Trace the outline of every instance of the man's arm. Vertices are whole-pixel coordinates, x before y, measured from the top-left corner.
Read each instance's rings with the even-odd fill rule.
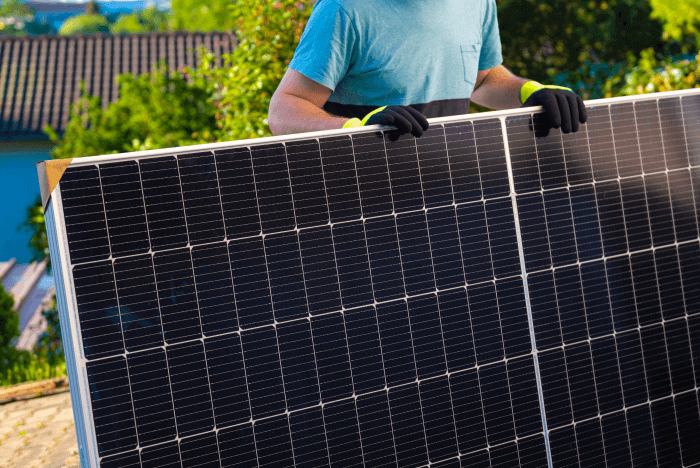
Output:
[[[471,96],[471,100],[477,104],[496,110],[510,109],[521,107],[520,94],[521,87],[530,80],[518,77],[513,74],[502,65],[487,70],[479,71],[477,77],[477,84]]]
[[[269,110],[268,124],[273,134],[278,135],[336,129],[341,129],[348,119],[331,115],[321,109],[333,91],[289,67],[271,99]]]

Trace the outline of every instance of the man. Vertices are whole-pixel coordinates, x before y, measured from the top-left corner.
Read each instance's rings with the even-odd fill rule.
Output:
[[[376,124],[391,125],[418,138],[429,127],[426,118],[468,113],[470,99],[476,103],[492,109],[508,109],[523,106],[543,105],[552,126],[566,133],[578,130],[579,124],[586,122],[586,112],[581,98],[568,88],[546,86],[514,75],[503,66],[495,0],[318,0],[288,69],[271,100],[269,112],[269,126],[275,135],[344,128]]]

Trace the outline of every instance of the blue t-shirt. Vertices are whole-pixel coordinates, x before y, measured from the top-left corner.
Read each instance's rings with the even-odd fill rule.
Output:
[[[350,117],[363,117],[366,110],[385,105],[413,105],[420,110],[431,109],[430,103],[438,102],[443,105],[432,106],[433,112],[423,112],[430,117],[468,112],[468,100],[473,90],[478,70],[490,69],[502,63],[501,47],[497,21],[495,0],[318,0],[290,64],[292,69],[333,90],[325,108],[333,113]]]

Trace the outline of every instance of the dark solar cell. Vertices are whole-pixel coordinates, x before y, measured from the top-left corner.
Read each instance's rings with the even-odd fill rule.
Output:
[[[526,269],[531,272],[540,270],[551,267],[551,260],[550,247],[545,214],[543,196],[539,193],[534,193],[517,197],[519,219]]]
[[[99,170],[95,165],[75,168],[68,168],[63,175],[60,186],[67,240],[72,264],[109,258],[111,254],[106,223],[105,209],[100,185]]]
[[[632,464],[628,434],[628,427],[624,412],[618,412],[610,415],[603,416],[601,420],[602,433],[603,437],[606,460],[611,466],[622,467],[631,467]]]
[[[289,422],[293,448],[294,452],[294,463],[295,467],[304,467],[313,468],[325,466],[329,466],[329,461],[322,409],[319,405],[290,414],[289,418]]]
[[[439,292],[438,298],[442,328],[442,334],[448,370],[453,372],[470,368],[476,364],[469,306],[466,291],[461,288],[453,291]]]
[[[123,328],[117,300],[112,263],[107,260],[93,263],[75,266],[72,271],[77,305],[80,311],[79,317],[85,356],[89,359],[110,355],[119,354],[124,351]]]
[[[394,447],[388,396],[386,392],[379,392],[357,398],[356,402],[362,445],[363,460],[366,466],[381,467],[397,466],[396,453]]]
[[[318,228],[299,231],[299,241],[301,252],[306,297],[309,313],[313,315],[333,311],[341,310],[341,302],[339,284],[334,252],[334,245],[330,226],[325,226]]]
[[[475,142],[473,125],[470,121],[458,124],[449,124],[444,126],[445,137],[455,202],[460,203],[482,199],[482,186],[479,163]]]
[[[454,417],[459,449],[460,453],[465,454],[487,447],[485,420],[482,407],[480,383],[477,370],[473,369],[465,372],[453,373],[449,377]]]
[[[404,288],[404,273],[402,269],[396,225],[396,219],[392,216],[368,220],[364,223],[374,295],[375,301],[380,302],[405,296],[406,292]]]
[[[253,166],[262,231],[266,233],[293,229],[296,224],[294,206],[292,197],[289,171],[285,147],[281,144],[271,144],[251,147]]]
[[[368,247],[365,235],[364,222],[350,222],[333,226],[332,231],[342,305],[347,308],[373,302],[373,289],[368,254]]]
[[[463,258],[466,259],[465,272],[466,279],[468,284],[472,284],[484,281],[493,277],[493,273],[489,243],[489,239],[488,230],[486,224],[486,218],[485,207],[483,203],[478,202],[473,204],[462,205],[457,208],[457,219],[462,249]]]
[[[576,245],[574,231],[571,204],[568,191],[565,190],[561,191],[544,192],[544,202],[547,224],[548,238],[551,251],[552,261],[554,267],[576,263],[577,259]]]
[[[221,467],[227,467],[248,468],[257,466],[257,457],[255,441],[252,424],[244,424],[246,425],[234,426],[217,431],[217,440],[219,444]]]
[[[538,136],[535,140],[540,176],[543,189],[549,189],[565,187],[567,184],[567,178],[564,154],[562,134],[559,129],[550,129],[547,136]],[[538,134],[540,129],[543,125],[543,120],[548,120],[544,114],[536,114],[534,118],[534,123],[536,135]]]
[[[408,299],[408,307],[411,324],[411,332],[417,372],[419,380],[446,373],[446,363],[441,318],[436,295],[429,295]]]
[[[360,437],[357,412],[354,399],[346,399],[336,403],[324,404],[323,412],[329,457],[331,466],[337,466],[360,467],[364,465],[362,443]]]
[[[389,177],[387,157],[382,133],[375,133],[352,136],[353,147],[363,215],[367,217],[391,213],[393,209],[391,188],[389,184]]]
[[[700,165],[700,98],[697,96],[683,96],[681,100],[683,120],[686,131],[685,136],[688,147],[688,153],[691,167]]]
[[[119,356],[89,363],[87,367],[87,374],[90,385],[90,395],[93,411],[94,423],[105,429],[97,434],[97,446],[100,457],[114,453],[133,449],[138,445],[136,423],[131,402],[131,391],[125,357]]]
[[[616,148],[613,139],[613,131],[609,107],[605,105],[587,108],[588,119],[586,123],[589,136],[589,143],[594,180],[598,182],[610,180],[618,177],[617,160]]]
[[[122,163],[105,164],[100,167],[100,173],[107,224],[109,230],[110,244],[112,255],[116,257],[148,252],[150,246],[146,223],[144,201],[141,192],[141,185],[138,165],[134,160]]]
[[[295,232],[264,236],[264,253],[268,271],[269,287],[272,299],[272,305],[276,321],[284,321],[308,316],[309,312],[300,252],[299,241]]]
[[[221,199],[214,155],[210,152],[184,155],[177,158],[185,210],[185,214],[189,241],[191,245],[223,240],[225,236]]]
[[[142,466],[145,468],[176,468],[182,466],[179,445],[177,441],[151,447],[147,447],[141,451],[141,456]]]
[[[689,165],[683,118],[681,106],[680,98],[675,98],[659,99],[658,104],[663,146],[667,169],[675,169],[687,167]]]
[[[596,195],[594,187],[589,185],[571,188],[569,192],[570,196],[576,243],[579,261],[585,261],[602,257],[603,253],[602,249],[601,232]]]
[[[389,390],[388,396],[393,430],[393,434],[398,466],[419,466],[428,464],[428,455],[426,443],[426,429],[423,422],[422,403],[417,383]]]
[[[532,118],[529,116],[506,117],[508,141],[516,193],[523,193],[533,191],[541,190],[540,175],[540,171],[537,158],[537,151],[535,143],[535,139],[532,127]]]
[[[319,142],[315,140],[305,140],[301,141],[285,143],[289,168],[289,175],[291,182],[297,226],[302,227],[323,224],[329,222],[329,211],[325,191],[325,180],[321,162]]]
[[[323,138],[319,140],[325,185],[331,222],[361,218],[361,210],[357,174],[352,139],[348,136],[330,138]]]
[[[205,339],[204,343],[210,388],[215,420],[217,427],[227,427],[231,425],[247,422],[251,419],[248,390],[246,384],[246,371],[243,358],[240,336],[236,333],[219,337]]]
[[[384,137],[384,141],[386,152],[386,158],[388,162],[389,176],[394,210],[396,213],[423,208],[425,205],[421,188],[421,175],[418,163],[417,146],[417,140],[410,134],[399,135],[387,132]]]
[[[411,382],[416,380],[416,369],[407,304],[403,301],[377,305],[377,315],[387,387],[391,387],[399,384]]]
[[[204,335],[212,335],[229,332],[237,331],[239,327],[236,304],[234,293],[231,264],[229,260],[227,247],[225,243],[217,243],[208,245],[195,247],[191,250],[192,261],[202,330]]]
[[[330,314],[311,319],[311,325],[318,378],[322,401],[325,402],[352,396],[353,388],[343,314]]]
[[[621,192],[620,186],[618,181],[606,182],[595,185],[596,199],[599,212],[600,226],[604,255],[609,256],[620,254],[627,252],[626,229],[625,223],[619,223],[623,218],[623,210]]]
[[[423,417],[428,450],[429,460],[439,460],[457,455],[458,451],[452,408],[452,403],[449,386],[448,377],[444,376],[435,379],[425,380],[419,384],[420,395],[422,403]]]
[[[288,418],[286,414],[258,421],[254,426],[256,450],[259,465],[264,466],[273,466],[283,468],[292,468],[295,466]]]
[[[588,129],[587,125],[580,125],[579,131],[561,135],[563,143],[564,155],[566,166],[567,178],[569,185],[576,185],[592,182],[592,167],[591,162]]]
[[[429,241],[427,221],[425,212],[415,212],[398,215],[395,220],[397,229],[401,258],[401,268],[403,273],[406,295],[412,295],[419,294],[435,290],[436,286],[433,270],[431,246]]]
[[[373,305],[350,310],[345,312],[345,321],[354,389],[356,393],[363,393],[384,388],[386,384],[385,380],[383,358],[377,321],[377,314]]]
[[[252,161],[249,148],[237,148],[228,150],[216,151],[215,158],[227,237],[230,239],[259,234],[261,230]]]
[[[450,176],[450,167],[447,155],[447,149],[444,129],[441,125],[429,128],[421,138],[416,139],[417,150],[422,188],[426,207],[445,206],[453,203],[452,188]]]
[[[640,154],[644,172],[648,174],[660,172],[666,169],[663,144],[659,119],[659,112],[656,100],[648,100],[634,103],[640,149]]]
[[[465,284],[465,268],[461,250],[461,241],[459,233],[455,208],[451,206],[449,207],[432,209],[427,211],[428,232],[436,287],[440,290],[463,285]]]
[[[576,437],[580,462],[581,466],[602,466],[606,464],[605,455],[603,447],[602,432],[599,420],[597,418],[592,420],[583,422],[576,425]]]
[[[285,393],[288,407],[290,411],[320,404],[320,396],[314,344],[312,338],[310,322],[306,320],[302,320],[277,325],[277,331],[282,371],[284,377]]]
[[[620,177],[626,177],[640,175],[642,174],[642,162],[640,156],[640,152],[634,106],[634,103],[624,103],[620,104],[615,104],[610,106],[610,111],[616,159]]]
[[[624,218],[628,242],[630,251],[635,251],[647,249],[651,247],[651,230],[645,187],[645,179],[635,177],[634,178],[624,179],[620,183],[623,206]]]
[[[477,154],[479,162],[479,171],[481,178],[484,198],[488,198],[506,195],[511,191],[507,179],[507,167],[505,157],[505,152],[500,121],[496,119],[488,119],[474,122],[475,143],[477,148]]]
[[[189,242],[185,220],[184,206],[179,174],[178,163],[174,157],[144,159],[139,162],[148,222],[148,229],[152,251],[186,246]]]

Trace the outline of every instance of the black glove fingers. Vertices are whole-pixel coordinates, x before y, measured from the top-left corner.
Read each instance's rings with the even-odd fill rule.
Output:
[[[587,110],[584,103],[583,99],[580,96],[576,95],[578,104],[579,118],[580,123],[585,123],[587,120]]]
[[[423,130],[424,131],[428,130],[429,126],[429,122],[424,115],[415,109],[409,106],[400,106],[409,112],[414,118]]]
[[[562,94],[556,93],[555,97],[561,121],[561,129],[563,133],[570,133],[572,125],[571,120],[571,113],[568,102],[567,98]]]
[[[554,128],[560,128],[562,123],[561,116],[557,99],[553,93],[542,93],[538,97],[537,104],[540,104],[544,109],[550,121],[551,126]]]
[[[412,122],[402,113],[398,112],[394,109],[387,109],[382,113],[385,113],[393,118],[393,122],[394,123],[390,124],[397,128],[400,132],[405,133],[412,132],[413,128]]]
[[[579,123],[578,96],[573,93],[567,92],[565,96],[568,103],[570,119],[571,121],[571,131],[577,132],[579,128]]]
[[[417,120],[413,115],[408,109],[414,110],[407,106],[392,106],[391,111],[401,115],[410,125],[412,127],[406,132],[409,132],[416,137],[422,136],[423,132],[422,127]]]

